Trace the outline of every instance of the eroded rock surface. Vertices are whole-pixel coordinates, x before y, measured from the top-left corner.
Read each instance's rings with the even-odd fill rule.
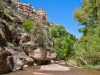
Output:
[[[34,17],[29,19],[33,20],[36,19],[36,16],[38,20],[43,21],[47,21],[48,17],[47,18],[47,13],[42,9],[37,10],[39,11],[35,11],[35,9],[30,6],[32,5],[26,4],[24,3],[19,3],[19,0],[5,0],[3,1],[1,0],[2,4],[0,7],[0,74],[5,73],[6,73],[18,70],[22,70],[24,65],[32,66],[35,64],[33,63],[40,64],[46,64],[50,62],[50,60],[55,60],[57,55],[56,55],[55,51],[48,49],[45,47],[43,47],[39,45],[38,44],[31,41],[31,37],[30,37],[29,33],[23,32],[22,27],[24,20],[28,19],[28,18],[33,16]],[[14,2],[15,4],[19,4],[17,3],[21,4],[17,7],[14,4],[11,8],[11,6],[13,3]],[[51,45],[49,41],[47,41],[47,45],[50,44],[49,46]],[[19,9],[20,10],[23,9],[23,13],[22,10],[20,13]],[[27,15],[24,13],[28,13]],[[29,8],[31,9],[26,9]],[[17,10],[15,9],[17,8]],[[29,10],[31,11],[28,11]]]
[[[40,46],[35,44],[32,42],[26,42],[28,43],[23,43],[24,52],[35,61],[36,64],[46,64],[50,62],[50,60],[55,60],[57,55],[55,52],[56,51],[49,50]]]
[[[0,47],[0,74],[3,73],[7,73],[13,71],[14,65],[13,57],[12,54],[3,47]]]

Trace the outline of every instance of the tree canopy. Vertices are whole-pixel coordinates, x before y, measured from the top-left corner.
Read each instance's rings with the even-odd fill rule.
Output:
[[[71,54],[71,52],[73,48],[74,43],[76,39],[75,36],[74,36],[67,31],[62,25],[53,25],[55,26],[51,27],[50,31],[50,35],[54,42],[54,48],[57,53],[59,58],[62,59],[67,59]]]
[[[95,65],[99,64],[100,60],[100,46],[99,48],[100,42],[99,44],[100,40],[100,31],[99,33],[100,29],[100,9],[99,11],[100,7],[100,0],[82,0],[83,4],[82,5],[79,9],[77,8],[74,12],[74,17],[77,22],[81,25],[84,25],[78,30],[81,32],[83,32],[83,34],[81,38],[76,42],[74,49],[75,49],[74,52],[74,58],[76,58],[78,63],[78,64],[85,65],[92,65],[97,64]]]
[[[99,18],[100,14],[100,9],[99,11],[100,5],[100,0],[82,0],[83,4],[82,5],[79,9],[77,8],[74,12],[74,17],[77,22],[81,25],[82,25],[84,26],[79,29],[79,30],[81,33],[82,31],[85,36],[87,32],[89,27],[96,27],[93,25],[98,25],[100,22],[100,16]]]
[[[74,12],[74,16],[77,21],[83,25],[87,26],[91,25],[95,23],[98,23],[99,19],[100,21],[99,15],[100,17],[100,9],[99,11],[100,0],[82,0],[83,3],[80,9],[77,8]]]

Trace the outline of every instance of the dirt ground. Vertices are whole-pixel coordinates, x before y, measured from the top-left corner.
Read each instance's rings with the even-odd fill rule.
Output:
[[[49,64],[49,65],[35,66],[31,67],[27,67],[22,70],[23,71],[18,71],[6,74],[2,74],[5,75],[100,75],[100,71],[97,71],[88,69],[73,67],[68,66],[64,66],[57,64]]]

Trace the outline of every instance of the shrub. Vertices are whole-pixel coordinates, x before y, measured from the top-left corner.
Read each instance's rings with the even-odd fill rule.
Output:
[[[65,59],[64,60],[69,58],[69,57],[71,54],[71,52],[73,48],[74,43],[76,39],[75,36],[71,35],[73,34],[68,33],[66,29],[61,25],[53,25],[55,26],[51,27],[50,31],[50,35],[54,42],[54,48],[56,52],[57,53],[59,58],[61,59]]]
[[[100,43],[100,26],[98,26],[92,29],[91,28],[87,30],[89,31],[87,32],[86,36],[82,36],[82,37],[78,42],[75,47],[74,54],[73,53],[74,56],[77,60],[79,64],[86,65],[92,65],[96,64],[97,65],[99,61],[100,63],[100,45],[99,47]]]
[[[28,19],[27,19],[23,22],[22,26],[23,24],[23,31],[26,32],[30,32],[30,31],[33,27],[34,25],[32,21]]]
[[[42,46],[45,46],[45,43],[47,39],[47,35],[46,37],[47,31],[42,27],[45,25],[37,23],[31,31],[30,35],[31,33],[31,40],[36,43],[37,43]]]

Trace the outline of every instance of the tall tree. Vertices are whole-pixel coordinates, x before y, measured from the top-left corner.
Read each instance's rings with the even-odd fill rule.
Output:
[[[80,9],[76,9],[74,12],[74,15],[75,19],[83,25],[87,26],[93,24],[93,23],[97,23],[100,19],[99,15],[100,17],[100,9],[99,11],[100,7],[100,0],[82,0],[83,3]]]
[[[100,14],[100,9],[99,11],[100,7],[100,0],[82,0],[83,3],[80,9],[77,8],[74,12],[74,16],[75,20],[81,24],[81,25],[85,25],[79,30],[82,32],[84,33],[82,34],[86,34],[86,33],[88,29],[86,28],[90,27],[94,27],[94,25],[98,25],[100,22],[100,16],[99,18]]]
[[[95,65],[93,64],[98,65],[99,63],[97,62],[100,62],[100,41],[99,43],[100,39],[100,31],[99,33],[100,29],[100,0],[82,0],[83,3],[80,9],[76,9],[74,12],[74,16],[76,20],[77,21],[82,25],[83,25],[81,29],[78,30],[84,33],[83,34],[81,38],[77,41],[74,48],[76,49],[73,51],[74,55],[73,53],[74,57],[73,55],[74,60],[76,58],[79,65]]]
[[[72,50],[73,50],[73,46],[76,39],[75,36],[74,36],[67,31],[62,25],[54,25],[54,26],[50,28],[50,35],[54,42],[54,49],[58,55],[58,56],[60,59],[64,59],[64,60],[68,59],[71,54]]]

